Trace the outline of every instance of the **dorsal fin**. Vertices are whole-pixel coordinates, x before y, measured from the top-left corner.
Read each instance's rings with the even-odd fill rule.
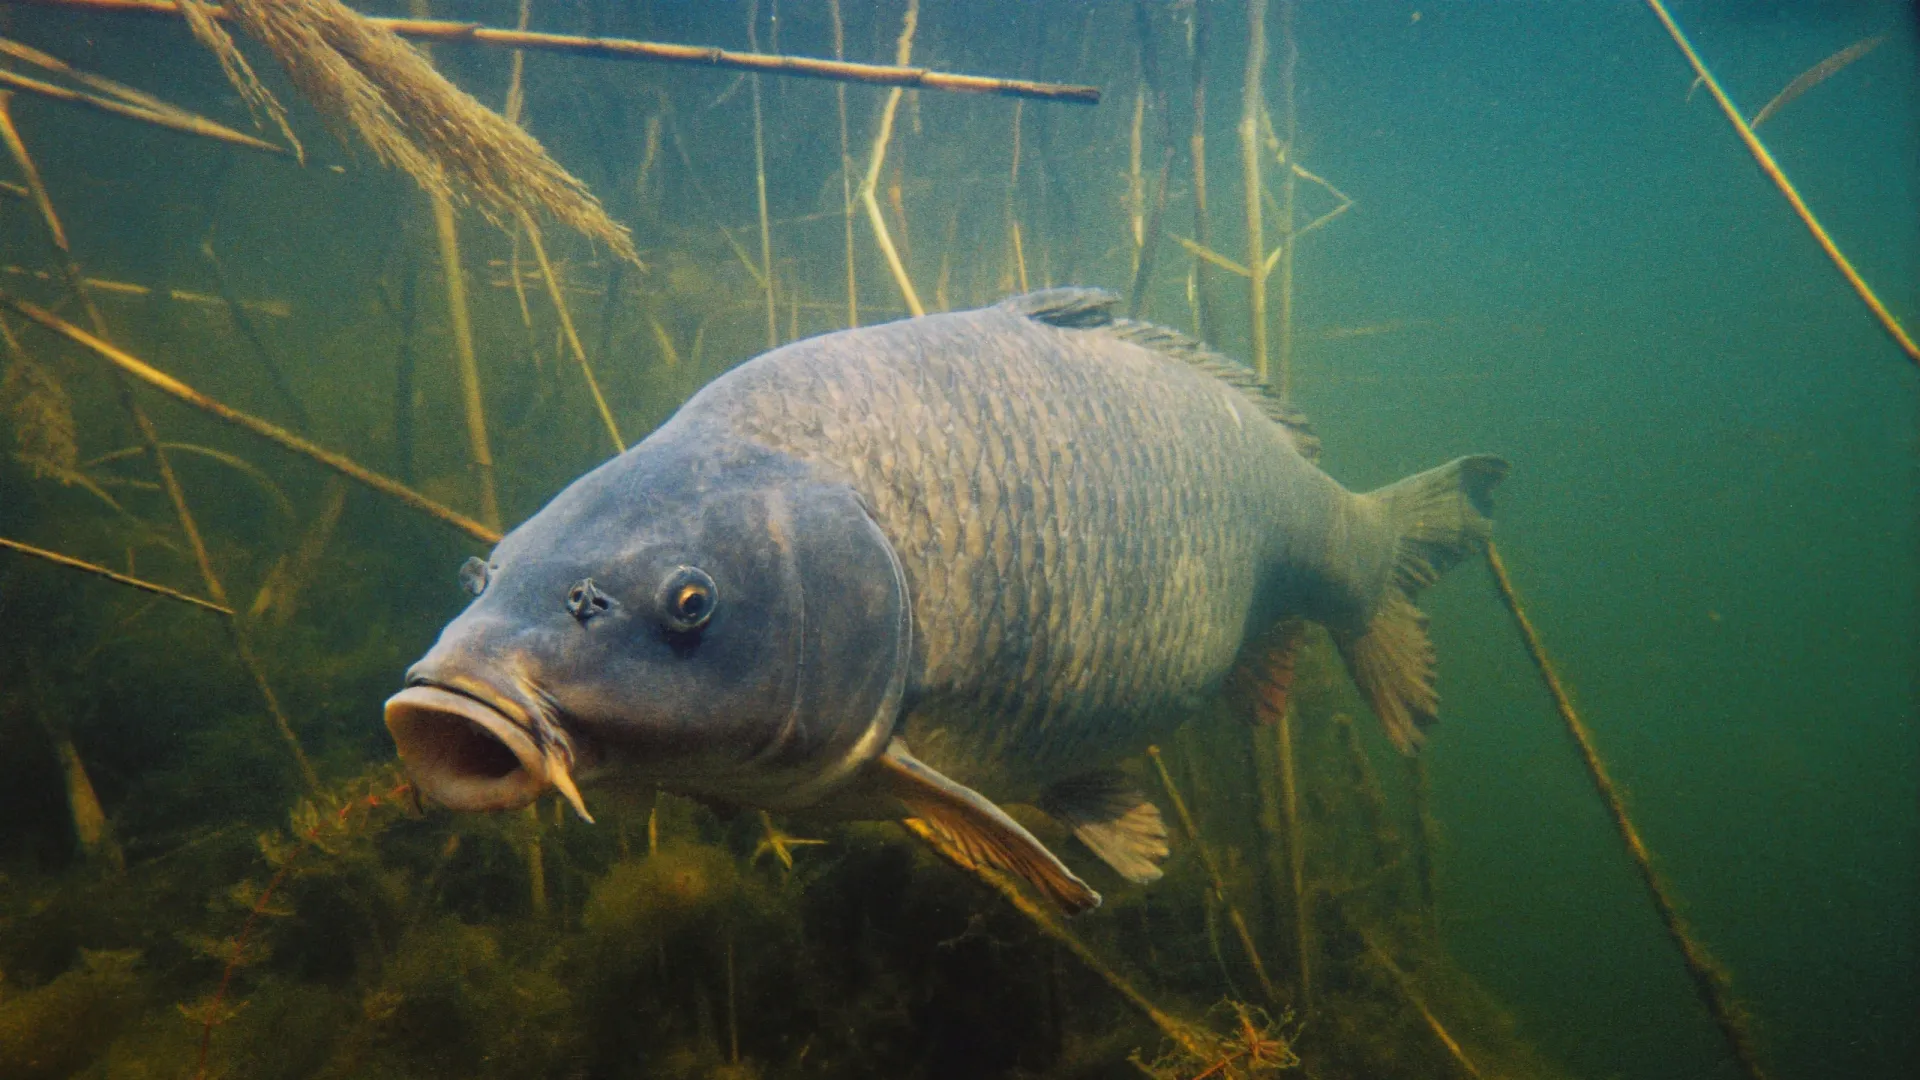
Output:
[[[1249,368],[1209,348],[1204,342],[1176,330],[1115,315],[1121,297],[1107,290],[1087,287],[1060,287],[1011,296],[998,305],[1001,309],[1053,326],[1069,329],[1100,330],[1159,354],[1181,361],[1240,391],[1257,409],[1289,431],[1299,452],[1310,461],[1318,458],[1321,442],[1302,413],[1283,400]]]

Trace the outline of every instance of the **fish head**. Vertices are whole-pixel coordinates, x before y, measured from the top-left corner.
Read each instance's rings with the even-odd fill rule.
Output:
[[[816,803],[884,749],[900,710],[912,648],[906,580],[894,551],[853,489],[783,455],[759,452],[686,453],[643,445],[587,475],[502,540],[487,560],[469,560],[461,579],[476,596],[407,675],[407,688],[386,702],[385,721],[421,794],[455,810],[512,810],[556,789],[587,815],[573,777],[588,770],[738,805],[791,810]]]

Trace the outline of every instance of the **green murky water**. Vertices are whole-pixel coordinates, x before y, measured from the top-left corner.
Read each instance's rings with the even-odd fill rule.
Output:
[[[1043,833],[1108,901],[1064,925],[942,862],[894,824],[778,823],[815,844],[773,858],[760,820],[648,793],[595,796],[595,827],[558,812],[461,817],[412,805],[379,710],[464,597],[453,580],[474,539],[270,442],[140,389],[235,620],[0,550],[0,1076],[1251,1076],[1742,1076],[1668,939],[1482,565],[1470,562],[1427,596],[1447,717],[1416,764],[1394,754],[1323,642],[1305,656],[1291,742],[1301,890],[1294,892],[1276,734],[1210,713],[1160,748],[1202,842],[1177,825],[1164,881],[1128,886],[1058,832]],[[1915,734],[1916,374],[1764,177],[1650,10],[1636,5],[1271,5],[1268,16],[1265,242],[1297,241],[1270,279],[1270,347],[1343,483],[1364,490],[1465,452],[1497,451],[1516,465],[1498,500],[1500,551],[1689,927],[1725,970],[1768,1075],[1902,1078],[1919,1068],[1920,735]],[[103,337],[199,390],[476,517],[482,510],[440,242],[427,197],[308,107],[265,50],[242,44],[306,147],[305,165],[19,91],[8,107],[66,235],[83,301],[11,154],[0,199],[0,290]],[[1192,255],[1195,46],[1206,97],[1207,247],[1247,262],[1239,130],[1248,38],[1241,2],[924,4],[911,64],[1101,87],[1099,106],[918,90],[902,97],[872,200],[925,307],[960,309],[1047,284],[1131,289],[1146,254],[1145,315],[1251,356],[1246,280]],[[773,311],[762,256],[752,85],[735,72],[528,52],[523,123],[632,230],[644,271],[551,224],[546,249],[583,353],[625,442],[641,439],[699,387],[767,346],[848,325],[848,220],[860,323],[907,313],[865,207],[844,202],[864,178],[887,89],[846,85],[847,185],[836,84],[768,74],[759,83]],[[1920,320],[1915,25],[1898,3],[1685,4],[1673,12],[1746,116],[1818,61],[1864,39],[1885,39],[1768,118],[1759,134],[1895,317]],[[202,597],[212,592],[100,356],[12,311],[0,401],[0,534]],[[465,211],[456,231],[501,522],[521,521],[613,448],[524,232]],[[256,129],[214,60],[172,16],[0,7],[0,35],[250,133]],[[748,48],[823,58],[835,52],[829,4],[535,3],[533,30]],[[433,63],[490,108],[508,96],[510,52],[476,44],[438,44]],[[905,4],[846,0],[840,13],[848,59],[892,62]],[[517,5],[461,2],[429,14],[512,27]],[[86,89],[16,55],[0,68]],[[1142,18],[1165,104],[1142,78]],[[1170,807],[1158,772],[1140,761],[1142,787]]]

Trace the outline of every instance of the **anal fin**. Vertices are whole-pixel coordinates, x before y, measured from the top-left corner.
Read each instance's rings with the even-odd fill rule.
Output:
[[[1238,689],[1244,691],[1250,705],[1246,718],[1257,724],[1277,724],[1284,716],[1291,703],[1299,653],[1308,635],[1309,623],[1300,619],[1288,619],[1276,624],[1247,647],[1234,676]]]
[[[912,815],[904,824],[948,859],[967,870],[987,865],[1019,876],[1071,915],[1099,906],[1102,897],[1076,876],[1044,845],[991,801],[915,759],[897,737],[875,762],[878,786]]]
[[[1039,808],[1069,828],[1085,845],[1123,877],[1135,883],[1153,882],[1163,875],[1157,863],[1169,856],[1168,832],[1160,811],[1124,774],[1114,770],[1104,770],[1066,779],[1049,786],[1039,801]]]
[[[1437,722],[1439,701],[1434,678],[1435,653],[1427,632],[1427,617],[1402,592],[1390,588],[1364,634],[1335,638],[1352,677],[1396,746],[1405,753],[1415,749],[1424,737],[1424,729]]]

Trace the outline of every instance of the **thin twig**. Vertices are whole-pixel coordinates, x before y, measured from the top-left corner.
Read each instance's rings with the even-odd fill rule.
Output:
[[[117,572],[102,566],[9,539],[0,538],[0,548],[10,549],[60,565],[94,574],[131,587],[186,603],[227,616],[231,616],[235,613],[229,607],[183,593],[168,587]]]
[[[840,138],[845,254],[847,328],[859,326],[855,238],[855,210],[852,173],[853,165],[850,150],[848,117],[845,84],[835,85],[836,105]],[[839,0],[829,0],[835,60],[844,59],[844,29]]]

